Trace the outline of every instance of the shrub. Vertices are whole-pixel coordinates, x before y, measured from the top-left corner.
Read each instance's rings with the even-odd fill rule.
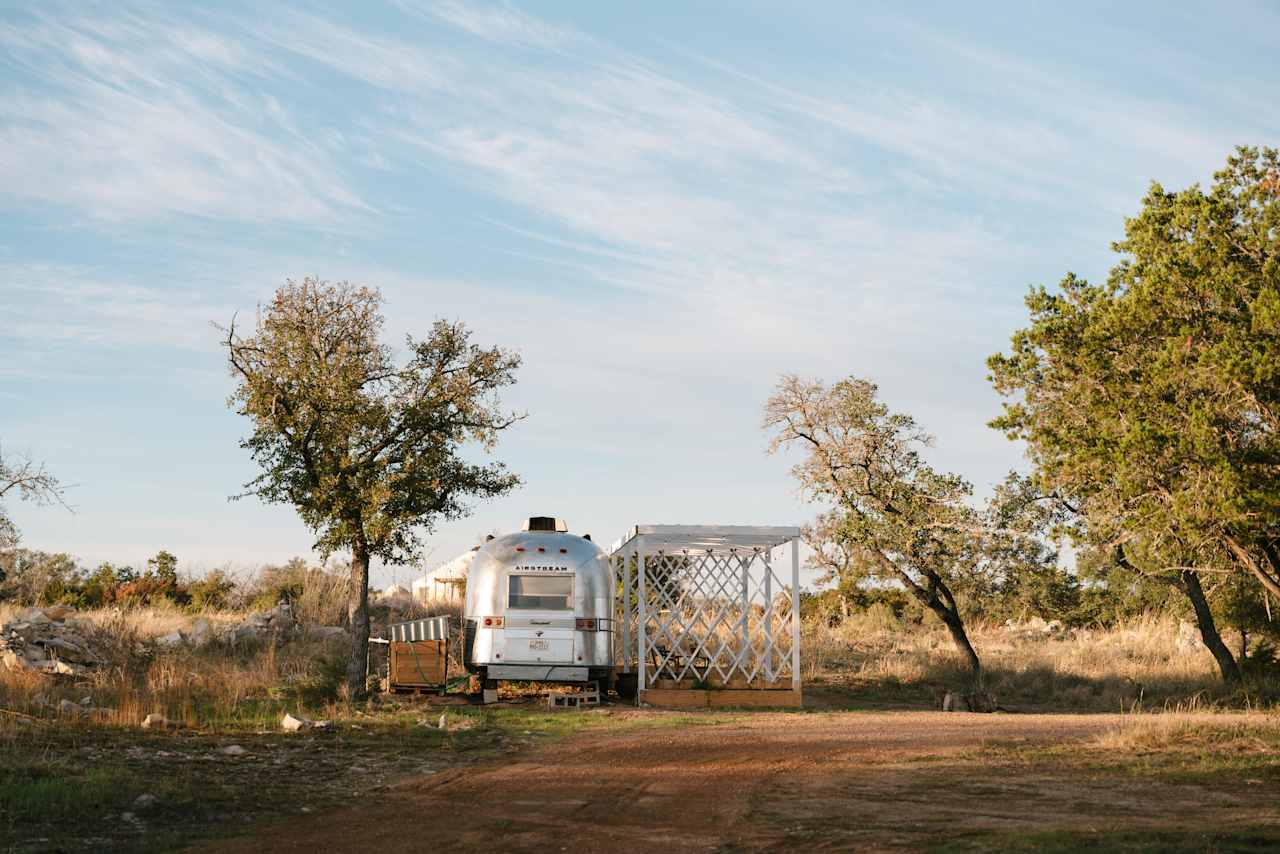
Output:
[[[261,568],[253,578],[245,584],[244,599],[247,606],[252,610],[268,610],[283,601],[292,604],[300,597],[305,587],[307,568],[305,560],[299,556],[291,559],[283,565],[268,565]]]
[[[189,598],[188,609],[194,612],[226,609],[229,605],[237,583],[223,569],[215,569],[202,578],[188,581],[186,585],[186,593]]]
[[[25,604],[32,603],[53,604],[78,590],[80,570],[72,558],[63,553],[54,554],[33,550],[16,548],[0,551],[0,601],[11,601]]]

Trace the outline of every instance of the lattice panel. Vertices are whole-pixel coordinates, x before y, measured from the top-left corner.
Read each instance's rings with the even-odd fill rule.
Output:
[[[614,555],[619,591],[619,612],[614,635],[621,661],[633,663],[644,672],[644,687],[654,687],[662,680],[726,685],[789,682],[793,675],[793,591],[771,563],[768,549],[736,550],[660,552],[644,557],[644,578],[641,584],[638,553]],[[644,656],[644,667],[638,667],[640,655]],[[619,631],[626,619],[628,631]]]

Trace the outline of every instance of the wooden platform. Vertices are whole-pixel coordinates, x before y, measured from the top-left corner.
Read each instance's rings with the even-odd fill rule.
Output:
[[[792,690],[724,689],[726,690],[658,688],[640,691],[640,702],[663,708],[798,708],[802,706],[802,692]]]

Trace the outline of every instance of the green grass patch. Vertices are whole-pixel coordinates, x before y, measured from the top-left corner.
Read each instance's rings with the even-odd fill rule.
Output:
[[[304,806],[315,812],[350,803],[353,791],[362,797],[385,785],[562,738],[592,727],[626,728],[643,722],[602,713],[551,712],[471,707],[430,707],[415,703],[372,704],[348,709],[331,730],[284,734],[278,728],[285,701],[265,699],[246,702],[243,708],[215,724],[169,732],[54,722],[11,724],[0,730],[0,838],[28,852],[82,850],[133,852],[170,849],[200,838],[241,831],[258,820],[296,814]],[[135,800],[144,793],[157,796],[154,806],[138,806]],[[221,751],[232,743],[245,751],[235,757]]]

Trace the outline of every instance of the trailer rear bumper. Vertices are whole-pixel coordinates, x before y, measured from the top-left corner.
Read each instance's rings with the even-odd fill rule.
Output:
[[[554,682],[586,682],[591,679],[590,668],[583,666],[551,665],[490,664],[485,669],[487,678],[492,680]]]

